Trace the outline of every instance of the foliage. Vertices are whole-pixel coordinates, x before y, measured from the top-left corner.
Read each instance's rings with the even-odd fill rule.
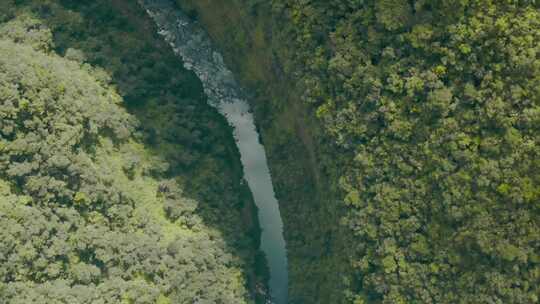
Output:
[[[287,26],[275,39],[294,43],[296,52],[288,57],[288,70],[299,73],[304,92],[303,99],[315,107],[328,135],[340,150],[343,171],[340,183],[346,197],[342,206],[348,210],[343,222],[354,236],[353,255],[350,260],[355,272],[347,292],[351,302],[386,303],[537,303],[540,283],[540,190],[540,119],[540,12],[534,1],[407,1],[395,0],[373,1],[301,1],[273,0],[272,5]]]
[[[116,17],[107,0],[87,4],[52,1],[8,1],[10,12],[0,25],[0,236],[0,303],[222,303],[249,303],[253,301],[248,288],[251,283],[256,241],[246,234],[251,227],[241,226],[242,207],[251,202],[245,197],[237,162],[230,161],[237,153],[229,148],[234,145],[223,120],[204,103],[200,87],[193,75],[182,69],[170,50],[152,45],[145,33],[125,19]],[[116,35],[132,41],[134,47],[126,51],[107,49],[108,38]],[[160,67],[145,66],[149,61],[161,57],[171,64]],[[168,113],[141,108],[147,105],[168,109]],[[212,139],[213,146],[203,145],[201,135]],[[177,159],[175,154],[190,155],[189,160]],[[174,80],[161,82],[154,73],[162,73],[160,77]],[[148,70],[137,77],[134,71]],[[214,183],[212,190],[203,183]],[[96,14],[90,17],[84,13],[92,11]],[[101,24],[90,28],[89,23]]]

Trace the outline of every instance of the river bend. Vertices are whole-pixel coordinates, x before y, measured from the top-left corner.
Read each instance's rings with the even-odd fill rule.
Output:
[[[262,229],[261,242],[261,250],[265,253],[268,263],[270,274],[269,284],[272,303],[279,304],[287,303],[288,278],[286,248],[283,236],[283,225],[268,166],[265,150],[259,140],[259,135],[255,126],[254,118],[247,101],[242,97],[241,90],[232,73],[225,65],[222,56],[214,48],[208,35],[200,26],[181,11],[170,0],[139,0],[139,3],[143,6],[159,28],[159,32],[183,60],[185,68],[194,71],[202,83],[210,105],[216,108],[227,120],[234,130],[234,137],[240,153],[244,172],[244,177],[253,195],[255,203],[258,208],[258,217]]]

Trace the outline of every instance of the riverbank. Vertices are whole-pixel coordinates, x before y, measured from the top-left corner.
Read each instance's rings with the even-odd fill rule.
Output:
[[[347,259],[349,234],[339,222],[344,212],[339,203],[340,193],[336,184],[339,174],[337,165],[339,152],[333,151],[325,141],[325,137],[312,109],[300,100],[302,89],[294,79],[294,66],[288,60],[292,51],[287,40],[278,40],[280,27],[272,15],[269,5],[264,3],[249,5],[246,1],[228,0],[224,1],[177,1],[180,6],[203,24],[224,56],[225,61],[243,85],[247,87],[253,95],[250,99],[260,133],[266,149],[280,207],[284,221],[289,261],[290,291],[290,303],[341,303],[345,297],[344,293],[352,279],[350,275],[351,271]]]
[[[245,179],[250,188],[257,206],[260,226],[262,230],[261,241],[261,249],[264,253],[268,262],[270,279],[269,285],[272,304],[286,304],[288,283],[286,248],[283,236],[283,225],[274,191],[264,148],[260,143],[253,116],[248,103],[244,98],[244,90],[239,86],[230,70],[226,67],[220,54],[216,52],[207,34],[186,15],[175,7],[173,2],[157,0],[140,0],[141,4],[159,27],[159,32],[171,46],[177,55],[183,59],[185,67],[195,72],[201,81],[205,92],[208,98],[208,103],[217,109],[227,120],[232,127],[234,136],[240,154]]]

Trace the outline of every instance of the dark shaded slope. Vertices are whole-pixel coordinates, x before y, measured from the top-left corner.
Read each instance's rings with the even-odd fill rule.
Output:
[[[250,98],[268,157],[284,223],[289,263],[290,289],[290,303],[334,303],[343,296],[350,267],[347,262],[349,233],[339,224],[344,212],[339,199],[337,182],[339,171],[340,152],[327,145],[328,140],[308,105],[300,102],[301,87],[296,85],[292,72],[286,66],[288,54],[295,51],[286,40],[275,39],[281,28],[272,17],[267,4],[249,4],[245,1],[177,1],[183,9],[191,14],[204,25],[224,55],[226,63],[236,74],[238,78],[253,94]]]

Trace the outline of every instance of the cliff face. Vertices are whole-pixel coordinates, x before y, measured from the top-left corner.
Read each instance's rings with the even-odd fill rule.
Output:
[[[280,29],[279,22],[271,16],[271,8],[265,4],[249,4],[245,1],[232,0],[220,1],[177,1],[180,7],[202,23],[224,56],[228,65],[235,73],[238,79],[248,91],[268,157],[282,216],[284,220],[289,262],[290,290],[290,303],[342,303],[349,275],[347,261],[347,234],[339,223],[342,213],[338,206],[337,165],[334,156],[340,151],[332,151],[324,141],[319,123],[314,118],[311,108],[298,97],[301,89],[295,82],[293,69],[288,67],[287,59],[294,50],[290,49],[287,42],[276,38]]]

